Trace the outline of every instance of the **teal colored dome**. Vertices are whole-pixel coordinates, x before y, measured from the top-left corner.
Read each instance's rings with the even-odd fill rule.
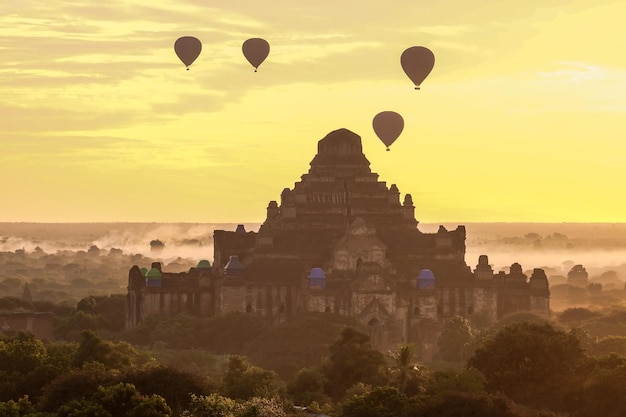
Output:
[[[144,267],[143,266],[140,270],[140,271],[142,275],[143,276],[145,277],[148,271],[148,269]]]
[[[211,265],[209,261],[207,260],[200,260],[197,265],[196,267],[198,270],[202,270],[211,269]]]
[[[151,268],[146,274],[146,278],[157,279],[162,278],[162,273],[156,268]]]

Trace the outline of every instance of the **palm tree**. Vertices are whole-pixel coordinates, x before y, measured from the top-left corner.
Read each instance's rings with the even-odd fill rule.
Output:
[[[396,375],[398,383],[397,389],[405,394],[407,382],[411,376],[416,376],[422,373],[422,369],[418,365],[414,363],[415,346],[412,344],[408,344],[404,345],[399,345],[398,350],[394,352],[390,351],[388,352],[388,356],[392,359],[393,363],[390,369],[391,375]]]

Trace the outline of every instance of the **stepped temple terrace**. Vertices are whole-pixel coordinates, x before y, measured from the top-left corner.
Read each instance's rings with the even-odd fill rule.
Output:
[[[247,231],[241,225],[235,231],[215,230],[213,264],[204,259],[186,273],[167,273],[158,262],[148,267],[133,266],[129,273],[127,316],[127,327],[134,327],[150,315],[174,315],[180,313],[202,316],[239,312],[260,315],[277,322],[285,321],[299,312],[322,312],[354,316],[368,328],[374,345],[381,349],[394,348],[400,343],[415,343],[424,353],[433,348],[429,330],[439,321],[457,315],[468,317],[479,314],[493,321],[515,312],[530,312],[547,318],[549,314],[549,287],[545,272],[537,267],[529,278],[518,263],[511,264],[510,273],[494,273],[486,255],[481,255],[473,268],[466,263],[465,230],[464,225],[448,231],[442,225],[436,233],[423,233],[419,229],[411,194],[402,195],[395,184],[387,185],[370,167],[370,163],[362,151],[361,137],[346,129],[338,129],[321,139],[309,169],[293,187],[282,189],[279,201],[269,201],[265,220],[257,232]]]

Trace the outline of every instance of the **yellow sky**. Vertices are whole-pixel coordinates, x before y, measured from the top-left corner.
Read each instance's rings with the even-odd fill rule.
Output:
[[[344,127],[362,136],[364,152],[381,179],[412,195],[420,222],[532,221],[539,222],[626,222],[626,143],[626,1],[548,0],[361,1],[299,0],[263,1],[149,0],[67,1],[23,0],[5,4],[0,19],[0,162],[0,221],[111,221],[262,222],[268,200],[279,200],[281,190],[299,180],[316,152],[317,141],[333,130]],[[400,67],[400,53],[411,45],[427,46],[437,57],[433,71],[417,92]],[[382,110],[395,110],[405,118],[405,130],[388,153],[372,131],[372,117]],[[271,44],[270,55],[256,74],[241,53],[241,43],[250,37],[262,37]],[[203,42],[202,53],[188,72],[175,55],[172,44],[180,36],[195,36]]]

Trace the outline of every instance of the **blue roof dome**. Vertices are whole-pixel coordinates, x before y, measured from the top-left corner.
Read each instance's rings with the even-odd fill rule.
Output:
[[[419,273],[417,279],[417,285],[418,289],[434,288],[435,284],[435,277],[433,273],[430,269],[422,269]]]
[[[309,279],[316,278],[320,278],[325,279],[326,277],[324,272],[322,268],[312,268],[308,277]]]
[[[326,277],[324,272],[322,268],[316,267],[317,268],[312,268],[308,277],[309,283],[309,287],[312,288],[318,287],[319,288],[326,288]]]
[[[224,268],[224,273],[228,276],[239,276],[243,275],[244,267],[240,261],[238,256],[232,255],[227,263]]]
[[[427,280],[425,279],[433,280],[436,278],[435,277],[433,273],[430,269],[421,269],[418,275],[418,279],[423,280],[421,279]]]

